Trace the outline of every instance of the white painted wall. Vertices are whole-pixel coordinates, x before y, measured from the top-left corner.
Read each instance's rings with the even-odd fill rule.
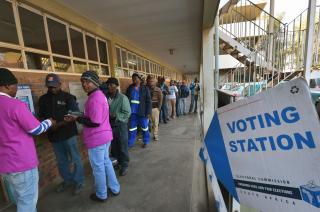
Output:
[[[230,55],[228,54],[226,55],[219,55],[219,69],[224,69],[235,68],[240,62]],[[243,64],[241,64],[241,67],[243,67]]]

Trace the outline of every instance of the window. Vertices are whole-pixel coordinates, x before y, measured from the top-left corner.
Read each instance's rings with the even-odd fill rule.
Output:
[[[25,46],[38,49],[44,50],[48,50],[45,32],[44,25],[43,17],[42,16],[32,12],[22,7],[19,7],[20,20],[23,36]]]
[[[86,42],[87,46],[88,58],[89,60],[98,61],[97,53],[96,40],[96,39],[90,36],[86,35]]]
[[[82,73],[86,71],[87,69],[87,63],[79,61],[73,61],[74,65],[74,72],[77,73]]]
[[[72,62],[68,59],[61,58],[57,57],[53,57],[54,63],[54,65],[55,71],[60,72],[72,72],[71,63]]]
[[[145,62],[146,66],[145,64],[146,68],[146,73],[150,73],[150,65],[149,61],[146,60]]]
[[[102,75],[106,75],[109,76],[110,75],[109,71],[109,67],[107,66],[101,66],[101,69]]]
[[[102,41],[98,40],[99,53],[100,61],[101,63],[108,64],[108,56],[107,52],[106,43]]]
[[[17,68],[22,68],[23,66],[23,64],[21,52],[22,51],[16,50],[5,48],[0,47],[0,67]]]
[[[137,70],[137,60],[136,55],[133,54],[132,57],[133,69],[136,70]]]
[[[89,70],[91,70],[96,71],[99,75],[99,69],[100,71],[99,65],[95,64],[89,64]]]
[[[138,55],[137,58],[137,69],[138,71],[142,71],[141,64],[141,59]]]
[[[32,69],[41,70],[51,71],[52,70],[50,61],[50,57],[48,55],[44,55],[30,52],[26,52],[26,57],[28,69]]]
[[[145,61],[142,57],[141,62],[142,63],[141,70],[144,72],[146,72],[145,67]]]
[[[121,55],[122,57],[122,67],[127,68],[128,67],[127,60],[127,54],[126,50],[122,49]]]
[[[72,50],[74,58],[75,57],[81,58],[85,59],[85,53],[83,39],[83,34],[80,32],[70,28],[70,35]]]
[[[128,52],[128,56],[127,63],[128,63],[129,69],[133,69],[133,64],[134,66],[132,58],[132,53],[130,52]]]
[[[2,42],[6,42],[15,44],[19,44],[14,17],[12,6],[10,2],[4,1],[0,1],[0,41]]]
[[[69,56],[68,38],[67,37],[66,26],[49,18],[47,19],[49,35],[50,39],[51,47],[52,52],[58,54]]]
[[[116,48],[117,62],[117,66],[119,67],[123,66],[121,64],[121,49],[117,47]]]

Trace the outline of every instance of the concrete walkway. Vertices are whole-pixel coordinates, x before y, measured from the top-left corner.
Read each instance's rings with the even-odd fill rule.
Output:
[[[160,139],[158,142],[152,141],[151,145],[145,149],[141,148],[142,142],[137,142],[134,148],[130,149],[130,155],[131,159],[128,175],[118,178],[121,185],[121,194],[116,197],[111,197],[104,203],[99,203],[93,202],[89,199],[89,195],[94,191],[93,184],[93,179],[91,173],[91,169],[89,169],[84,191],[79,196],[72,196],[71,190],[58,195],[53,190],[38,200],[38,212],[99,212],[105,211],[128,212],[186,212],[191,211],[195,203],[191,203],[193,190],[193,176],[198,176],[194,172],[194,163],[198,149],[194,147],[199,140],[198,119],[196,115],[187,115],[171,121],[167,124],[160,124]],[[201,207],[204,212],[206,207]],[[13,211],[12,208],[6,211]]]

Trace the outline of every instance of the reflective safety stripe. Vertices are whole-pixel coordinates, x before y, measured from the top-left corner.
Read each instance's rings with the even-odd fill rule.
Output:
[[[140,128],[144,131],[148,131],[148,127],[146,128]]]
[[[133,128],[130,128],[129,131],[133,131],[137,130],[137,127]]]
[[[136,100],[131,100],[131,103],[136,104],[140,104],[140,101]]]

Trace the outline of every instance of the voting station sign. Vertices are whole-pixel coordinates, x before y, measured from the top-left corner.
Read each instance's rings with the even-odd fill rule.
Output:
[[[205,139],[204,149],[206,150],[217,179],[224,185],[234,198],[242,204],[267,212],[272,211],[320,211],[320,128],[318,116],[312,102],[309,89],[306,81],[300,78],[286,83],[281,84],[274,88],[218,109],[215,114]]]

